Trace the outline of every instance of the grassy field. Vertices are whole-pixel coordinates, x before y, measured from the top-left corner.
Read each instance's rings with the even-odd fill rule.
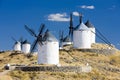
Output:
[[[30,72],[16,71],[18,70],[11,71],[4,75],[4,76],[9,77],[6,79],[11,78],[8,80],[120,80],[120,51],[116,49],[116,52],[114,54],[110,55],[99,54],[87,52],[83,52],[76,50],[69,50],[71,51],[65,50],[61,50],[60,53],[60,64],[63,66],[67,66],[65,65],[72,66],[77,66],[86,65],[88,63],[91,67],[92,65],[92,72],[88,73],[84,73],[66,72],[41,72],[43,71],[35,72]],[[29,58],[26,55],[22,54],[16,54],[9,51],[8,52],[2,53],[0,55],[0,72],[3,72],[4,70],[3,68],[5,64],[9,63],[12,64],[20,64],[35,65],[32,63],[37,62],[37,56],[33,56]],[[108,45],[100,44],[95,44],[91,47],[94,48],[98,48],[102,49],[104,48],[108,48]],[[3,76],[0,76],[0,80],[6,80],[1,78]]]

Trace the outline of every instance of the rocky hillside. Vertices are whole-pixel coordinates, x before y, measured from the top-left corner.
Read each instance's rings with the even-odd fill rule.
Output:
[[[16,70],[5,72],[7,71],[3,69],[5,64],[15,64],[30,65],[38,65],[34,63],[37,62],[37,56],[28,57],[25,55],[21,53],[17,53],[9,51],[3,52],[5,53],[0,53],[0,80],[5,80],[6,78],[10,80],[120,80],[120,51],[116,49],[113,47],[111,48],[110,46],[103,44],[93,44],[92,47],[92,49],[114,49],[116,52],[112,54],[108,55],[104,54],[100,54],[91,52],[85,52],[78,50],[74,49],[70,49],[70,47],[65,47],[65,49],[64,50],[60,50],[60,62],[61,66],[81,66],[81,65],[83,66],[87,64],[88,64],[92,67],[92,71],[88,73],[84,73],[70,72],[51,72],[47,71],[47,72],[42,71],[36,72],[25,72]],[[43,66],[45,66],[44,64]]]

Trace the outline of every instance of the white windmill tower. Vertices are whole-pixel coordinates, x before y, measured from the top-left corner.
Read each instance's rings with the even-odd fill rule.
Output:
[[[46,25],[42,24],[38,35],[35,34],[34,31],[26,26],[25,27],[31,34],[31,35],[35,37],[36,39],[33,44],[31,50],[32,51],[33,51],[37,43],[38,45],[38,64],[53,64],[58,65],[59,63],[59,44],[58,40],[47,30],[43,35],[43,31],[45,27],[45,26]]]
[[[22,52],[26,54],[30,53],[30,49],[31,47],[30,43],[26,40],[22,42]]]
[[[16,43],[15,41],[14,47],[14,51],[21,51],[21,44],[18,40]]]
[[[91,31],[82,21],[82,16],[80,13],[80,24],[74,29],[73,34],[73,46],[74,48],[83,49],[91,48]]]
[[[12,38],[15,42],[14,47],[13,45],[13,50],[16,51],[21,51],[21,42],[16,40],[16,39],[12,37]]]
[[[85,24],[91,31],[91,43],[95,43],[95,32],[96,34],[95,28],[90,22],[88,19],[87,22]]]

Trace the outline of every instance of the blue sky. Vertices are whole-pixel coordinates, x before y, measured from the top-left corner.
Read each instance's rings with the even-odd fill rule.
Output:
[[[116,45],[119,43],[120,43],[120,36],[119,38],[120,32],[120,0],[42,0],[0,0],[0,36],[1,34],[0,43],[0,50],[11,50],[13,46],[14,42],[11,38],[12,36],[18,40],[21,36],[25,39],[27,39],[32,43],[34,39],[24,28],[24,26],[25,24],[29,26],[30,28],[34,29],[37,34],[41,23],[45,23],[47,28],[57,37],[58,37],[58,31],[60,30],[64,30],[64,31],[67,36],[69,24],[69,16],[71,12],[75,12],[76,14],[73,16],[74,20],[73,22],[75,27],[79,22],[78,19],[77,12],[81,12],[83,15],[83,22],[85,22],[89,19],[93,25],[107,37],[108,40],[118,48],[120,48],[120,45]],[[98,39],[97,38],[97,42],[103,42]]]

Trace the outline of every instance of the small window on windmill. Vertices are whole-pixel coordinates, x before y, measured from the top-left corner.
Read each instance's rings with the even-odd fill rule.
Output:
[[[81,29],[78,31],[86,31],[82,29]]]

